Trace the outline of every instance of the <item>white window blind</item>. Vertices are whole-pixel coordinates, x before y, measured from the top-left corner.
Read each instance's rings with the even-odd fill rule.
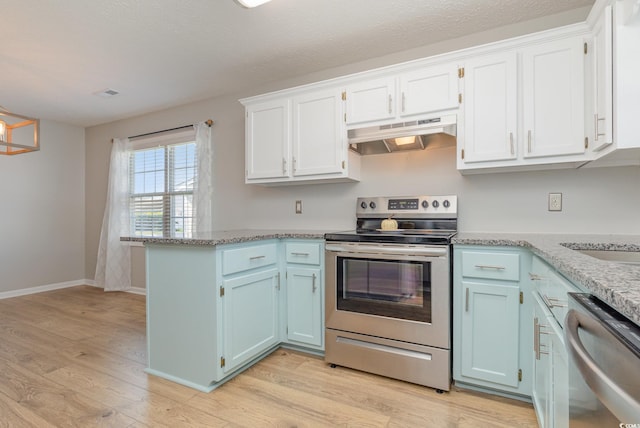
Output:
[[[195,220],[193,216],[193,194],[197,171],[196,149],[193,134],[181,132],[182,135],[163,135],[134,142],[134,149],[130,158],[131,230],[136,236],[147,237],[191,237],[195,228]]]

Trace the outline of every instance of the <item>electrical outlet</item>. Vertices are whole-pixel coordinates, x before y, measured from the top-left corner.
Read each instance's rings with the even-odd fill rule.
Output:
[[[302,212],[302,200],[296,200],[295,205],[295,213],[297,214],[301,214]]]
[[[549,193],[548,202],[548,210],[551,211],[562,211],[562,193]]]

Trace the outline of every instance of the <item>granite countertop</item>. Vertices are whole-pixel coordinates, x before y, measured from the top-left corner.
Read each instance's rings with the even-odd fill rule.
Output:
[[[640,236],[632,235],[588,235],[542,234],[494,233],[459,233],[453,240],[454,244],[494,246],[515,246],[527,248],[550,264],[565,276],[589,292],[597,296],[640,326],[640,265],[623,264],[597,259],[574,250],[601,250],[640,251]]]
[[[121,237],[119,240],[129,242],[141,242],[147,244],[181,245],[202,246],[213,246],[271,239],[324,239],[324,234],[332,231],[308,230],[263,230],[241,229],[239,230],[217,231],[201,233],[191,238],[159,237]]]

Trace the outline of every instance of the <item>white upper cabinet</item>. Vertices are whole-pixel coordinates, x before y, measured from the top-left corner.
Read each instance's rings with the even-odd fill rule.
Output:
[[[522,49],[522,71],[524,154],[525,158],[583,154],[585,150],[584,111],[584,44],[581,36],[541,44]]]
[[[341,91],[331,89],[301,95],[293,98],[293,143],[292,174],[297,177],[341,173],[343,168],[344,152],[344,127],[342,119],[342,106]]]
[[[593,143],[593,150],[600,150],[613,143],[613,81],[612,74],[613,70],[612,61],[612,6],[606,6],[596,23],[593,40],[591,45],[592,61],[591,65],[592,69],[593,122],[590,133],[590,139]]]
[[[261,99],[261,97],[241,100],[246,107],[246,183],[267,184],[293,184],[317,181],[357,181],[359,172],[359,156],[348,151],[341,88],[302,91]]]
[[[346,100],[346,121],[347,125],[390,122],[406,118],[410,120],[412,116],[452,109],[458,107],[458,68],[456,63],[423,67],[407,72],[388,77],[380,78],[349,84],[346,88],[345,94]]]
[[[346,90],[346,121],[347,125],[394,118],[396,114],[395,104],[396,84],[395,76],[390,78],[377,79],[349,85]]]
[[[498,54],[473,58],[465,63],[464,72],[464,118],[463,147],[464,153],[461,157],[465,163],[515,159],[517,155],[517,57],[515,52],[506,52]]]
[[[291,142],[290,112],[291,108],[291,101],[287,98],[249,105],[246,109],[246,122],[245,126],[246,138],[246,181],[289,177],[290,166],[289,161]]]

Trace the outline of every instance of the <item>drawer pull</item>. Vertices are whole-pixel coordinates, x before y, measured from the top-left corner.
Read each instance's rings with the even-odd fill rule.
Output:
[[[307,257],[311,254],[308,253],[300,252],[292,252],[291,255],[296,256],[302,256]]]
[[[537,274],[536,274],[529,272],[529,274],[530,280],[535,281],[539,281],[543,279],[543,277]]]
[[[503,270],[506,268],[502,266],[490,265],[475,265],[476,268],[481,269],[490,269],[499,270]]]
[[[541,296],[546,306],[550,308],[557,307],[567,307],[567,303],[564,301],[556,298],[552,298],[545,296],[547,295],[542,294]]]
[[[251,261],[265,258],[267,256],[263,255],[259,255],[261,256],[256,256],[250,257],[250,259]]]

